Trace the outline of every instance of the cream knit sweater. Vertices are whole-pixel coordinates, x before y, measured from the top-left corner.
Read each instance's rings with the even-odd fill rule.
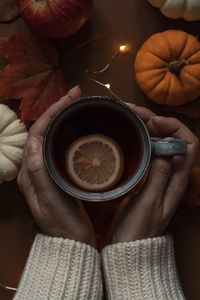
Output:
[[[83,300],[103,299],[101,268],[100,263],[100,255],[95,249],[88,245],[70,240],[59,238],[53,238],[38,234],[35,239],[16,294],[14,300]],[[123,299],[126,300],[152,300],[156,299],[163,300],[182,300],[184,297],[178,278],[174,259],[173,242],[171,236],[164,236],[156,238],[106,246],[101,253],[103,280],[105,284],[105,298],[115,300]]]

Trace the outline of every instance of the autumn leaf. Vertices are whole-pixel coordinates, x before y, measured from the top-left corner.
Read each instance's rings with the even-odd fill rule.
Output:
[[[8,63],[0,73],[0,97],[5,97],[19,99],[21,100],[20,108],[23,121],[35,121],[46,108],[63,96],[67,91],[67,86],[66,81],[62,72],[59,68],[59,61],[58,54],[56,50],[49,41],[35,36],[31,36],[19,33],[15,33],[9,38],[0,38],[0,49],[8,61]]]
[[[15,0],[0,0],[0,22],[6,22],[11,21],[17,18],[18,15],[19,17],[19,10]]]

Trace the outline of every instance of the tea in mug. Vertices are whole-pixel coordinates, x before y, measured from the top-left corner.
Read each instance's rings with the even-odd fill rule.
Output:
[[[69,111],[68,116],[64,119],[56,130],[53,139],[53,159],[56,166],[62,175],[63,179],[69,182],[79,188],[87,191],[98,192],[111,190],[127,182],[137,171],[143,156],[143,146],[141,138],[137,128],[128,115],[123,111],[118,111],[111,106],[104,103],[91,103],[82,105],[74,110]],[[107,169],[105,162],[107,158]],[[75,159],[77,164],[73,165]],[[102,170],[102,163],[105,165]],[[83,177],[85,176],[90,177],[90,179]],[[96,156],[92,152],[96,151]],[[96,167],[96,173],[93,171]]]

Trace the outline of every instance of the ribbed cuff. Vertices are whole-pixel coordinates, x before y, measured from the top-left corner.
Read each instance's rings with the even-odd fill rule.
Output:
[[[100,267],[100,257],[98,252],[90,246],[76,241],[59,238],[48,237],[41,234],[38,234],[35,239],[23,274],[16,294],[14,298],[16,300],[45,300],[84,299],[101,299],[102,291],[102,287]]]
[[[151,300],[157,299],[161,300],[180,300],[185,299],[180,285],[175,265],[173,245],[173,241],[171,236],[164,236],[155,238],[116,244],[105,247],[102,251],[103,272],[106,286],[107,298],[115,300],[124,299],[129,300],[142,300],[146,299]]]

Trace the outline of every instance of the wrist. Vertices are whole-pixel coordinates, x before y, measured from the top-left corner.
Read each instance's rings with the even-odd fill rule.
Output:
[[[173,243],[172,237],[168,235],[155,238],[139,240],[126,243],[118,243],[114,245],[109,245],[104,248],[101,253],[103,270],[106,280],[105,279],[106,290],[109,299],[180,299],[185,299],[183,295],[177,274],[174,258]]]
[[[96,248],[96,243],[94,234],[88,229],[86,228],[82,228],[78,230],[70,230],[67,228],[66,230],[62,228],[56,228],[52,230],[49,230],[49,227],[47,230],[43,229],[42,231],[44,235],[46,235],[50,237],[54,237],[72,240],[78,242],[84,243],[84,244],[92,246],[94,248]]]
[[[154,238],[163,235],[163,232],[158,232],[158,230],[147,230],[143,229],[143,230],[136,232],[122,232],[122,231],[114,233],[113,238],[112,236],[111,244],[115,244],[119,243],[130,242],[138,240],[143,240],[151,238]]]

